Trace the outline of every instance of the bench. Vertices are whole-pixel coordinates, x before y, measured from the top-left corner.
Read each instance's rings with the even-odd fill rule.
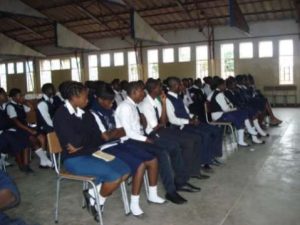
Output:
[[[282,85],[280,86],[264,86],[264,88],[263,88],[265,96],[269,99],[271,105],[275,106],[280,105],[286,106],[291,104],[296,106],[297,104],[297,86],[293,85]],[[294,101],[293,103],[289,103],[289,101],[288,100],[292,98]]]

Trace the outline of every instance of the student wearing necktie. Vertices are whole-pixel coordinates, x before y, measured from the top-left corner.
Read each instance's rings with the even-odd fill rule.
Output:
[[[196,134],[201,138],[202,143],[201,147],[206,150],[206,153],[201,156],[203,162],[205,162],[203,166],[203,170],[210,172],[212,171],[210,164],[217,162],[216,157],[222,157],[222,130],[221,128],[204,123],[202,123],[190,113],[188,108],[184,105],[183,101],[179,96],[181,89],[181,82],[179,78],[175,77],[169,77],[168,80],[169,91],[167,95],[166,108],[167,106],[167,115],[172,127],[175,129],[183,130],[185,132]]]
[[[174,140],[178,141],[182,149],[182,155],[185,163],[188,169],[189,174],[191,178],[205,179],[209,178],[209,176],[201,174],[200,170],[201,166],[201,154],[205,154],[205,150],[201,146],[201,138],[197,135],[192,134],[184,132],[179,130],[166,127],[167,120],[166,107],[166,96],[162,90],[161,83],[157,80],[149,78],[146,84],[146,88],[148,93],[144,100],[138,105],[141,111],[146,118],[147,122],[146,132],[148,135],[152,135],[156,134],[165,139]],[[156,98],[160,97],[160,101]]]
[[[133,180],[132,183],[132,193],[130,205],[131,212],[135,216],[139,216],[143,214],[143,212],[139,204],[140,193],[145,171],[147,170],[149,177],[149,192],[148,201],[157,204],[162,204],[166,201],[159,197],[157,193],[158,171],[158,160],[150,153],[141,148],[128,144],[126,140],[121,141],[120,138],[125,137],[125,130],[121,127],[117,127],[114,118],[114,112],[112,108],[115,95],[112,89],[108,84],[105,83],[97,86],[95,91],[96,99],[90,108],[95,118],[101,132],[102,138],[105,142],[104,146],[102,147],[104,151],[117,157],[123,161],[130,167]]]
[[[120,139],[129,139],[126,143],[132,144],[153,154],[157,157],[160,169],[160,175],[166,191],[166,199],[176,204],[182,204],[187,201],[177,193],[177,190],[186,186],[189,176],[181,154],[182,149],[181,149],[179,144],[174,140],[169,140],[162,138],[158,135],[154,135],[146,136],[143,126],[141,124],[141,117],[137,109],[137,105],[143,100],[145,95],[143,85],[139,82],[130,82],[127,91],[128,96],[126,100],[121,103],[116,110],[115,117],[117,126],[123,127],[127,136]],[[196,187],[189,186],[189,191],[198,191]]]

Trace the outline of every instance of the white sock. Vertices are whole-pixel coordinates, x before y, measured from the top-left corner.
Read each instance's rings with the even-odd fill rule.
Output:
[[[139,202],[139,200],[140,196],[138,195],[131,195],[130,209],[133,215],[136,216],[142,215],[144,213],[140,207]]]
[[[236,132],[238,132],[238,144],[242,146],[248,146],[248,145],[244,140],[244,129],[240,129]]]
[[[257,137],[258,136],[253,135],[252,136],[252,141],[257,144],[261,144],[264,142]]]
[[[99,193],[99,197],[100,205],[104,205],[105,201],[106,201],[106,197],[101,196],[100,192],[101,186],[101,184],[100,184],[96,186],[97,190],[97,193]],[[90,188],[88,192],[90,196],[93,196],[90,199],[90,203],[93,207],[95,204],[95,198],[96,198],[94,194],[94,189],[92,188]]]
[[[260,135],[264,137],[267,136],[267,133],[261,128],[257,119],[256,118],[253,122],[255,128]]]
[[[249,134],[253,135],[257,135],[257,131],[256,133],[254,126],[253,128],[249,120],[250,119],[246,119],[244,123],[245,123],[245,126]]]
[[[40,149],[35,150],[35,154],[40,158],[40,165],[43,166],[47,166],[47,162],[45,160],[45,156],[42,148],[38,148]]]
[[[161,204],[165,202],[165,199],[162,198],[158,196],[157,191],[157,186],[149,186],[149,193],[148,200],[151,202]]]

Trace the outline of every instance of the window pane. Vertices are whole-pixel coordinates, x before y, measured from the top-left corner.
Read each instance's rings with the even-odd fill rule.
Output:
[[[234,76],[234,45],[232,44],[222,44],[221,47],[221,76],[225,79],[229,77],[230,76]]]
[[[24,63],[22,62],[17,62],[16,64],[17,74],[25,73],[24,72]]]
[[[137,56],[135,51],[132,51],[128,52],[128,64],[137,64],[137,59],[136,58]]]
[[[26,76],[27,90],[28,92],[32,92],[34,89],[34,85],[33,68],[33,61],[26,61],[25,64]]]
[[[245,43],[240,43],[239,46],[239,55],[241,59],[249,58],[253,58],[253,43],[251,42],[243,42]]]
[[[52,81],[51,75],[51,71],[42,71],[40,75],[41,75],[40,78],[40,83],[41,87],[46,83],[51,83]]]
[[[279,43],[279,51],[281,56],[286,55],[293,55],[293,40],[281,40]]]
[[[5,88],[3,89],[7,90],[7,86],[6,73],[6,65],[4,64],[0,64],[0,87]]]
[[[46,71],[47,70],[51,70],[51,67],[50,60],[42,60],[41,65],[41,70]]]
[[[174,49],[172,48],[165,48],[167,49],[163,49],[163,63],[170,63],[174,62]]]
[[[60,65],[60,59],[52,59],[51,62],[51,70],[60,70],[61,66]]]
[[[98,65],[97,55],[89,55],[88,58],[89,67],[97,67]]]
[[[114,53],[114,66],[123,66],[124,64],[124,53],[122,52],[116,52],[118,53]]]
[[[129,52],[128,53],[128,72],[129,78],[128,78],[130,82],[133,81],[137,81],[139,78],[138,67],[137,62],[137,58],[136,58],[137,56],[135,51],[131,51]]]
[[[191,48],[189,47],[180,47],[179,50],[179,62],[187,62],[191,60]]]
[[[293,40],[283,40],[279,42],[279,83],[282,84],[294,84],[294,60],[293,51],[294,53],[293,46]]]
[[[269,57],[273,57],[273,42],[271,41],[263,41],[259,42],[259,56],[260,58]]]
[[[98,80],[98,68],[96,67],[93,67],[89,68],[89,80],[93,81],[94,80]]]
[[[154,50],[148,50],[147,53],[147,57],[148,63],[158,63],[159,59],[158,61],[158,50],[156,49],[152,49]]]
[[[70,69],[70,59],[61,59],[61,69]]]
[[[71,60],[71,67],[74,69],[79,69],[80,67],[80,58],[78,57],[72,57]]]
[[[15,73],[14,64],[15,63],[8,63],[7,66],[8,74],[14,74]]]
[[[196,59],[199,60],[208,60],[208,48],[205,44],[204,46],[197,46],[196,49]]]
[[[106,54],[101,54],[100,57],[101,63],[101,67],[110,67],[110,54],[108,53],[104,53]]]

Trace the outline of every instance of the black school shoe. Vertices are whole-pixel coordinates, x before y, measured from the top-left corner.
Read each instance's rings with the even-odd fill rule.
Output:
[[[199,174],[197,175],[192,175],[189,177],[200,180],[205,180],[210,178],[210,176],[203,174]]]
[[[186,184],[185,182],[185,184],[181,186],[176,189],[178,191],[184,192],[188,192],[193,193],[202,191],[201,190],[201,188],[199,187],[197,187],[187,182]]]
[[[175,204],[182,204],[187,203],[187,200],[185,199],[176,192],[172,193],[167,193],[165,196],[166,199],[171,202]]]

